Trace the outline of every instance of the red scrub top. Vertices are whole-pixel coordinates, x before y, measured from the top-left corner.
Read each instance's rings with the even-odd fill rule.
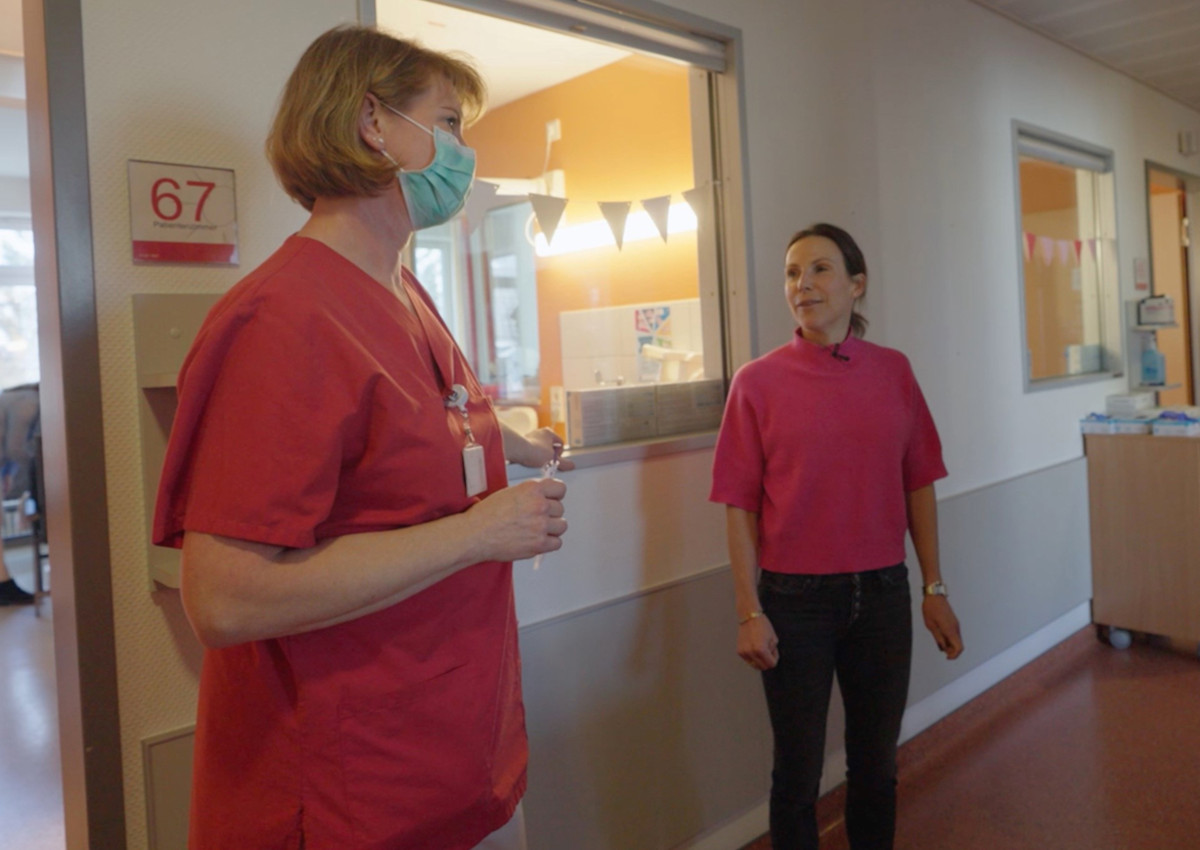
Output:
[[[525,789],[526,745],[511,563],[476,564],[383,611],[308,633],[205,652],[200,687],[191,816],[190,850],[240,850],[299,847],[302,833],[305,850],[453,850],[470,848],[509,819]],[[414,315],[392,293],[322,243],[294,236],[212,308],[179,375],[179,402],[161,479],[153,541],[180,547],[185,530],[303,549],[329,537],[410,526],[464,511],[480,497],[467,497],[462,467],[463,421],[458,409],[447,410],[443,401],[453,382],[468,388],[471,429],[486,453],[488,494],[507,485],[501,431],[476,379],[424,291],[406,272]]]

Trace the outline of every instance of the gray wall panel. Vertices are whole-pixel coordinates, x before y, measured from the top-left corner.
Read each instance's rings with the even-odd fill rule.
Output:
[[[521,635],[525,697],[530,738],[530,784],[525,803],[531,850],[630,850],[670,848],[752,808],[765,797],[769,782],[770,736],[759,678],[735,654],[736,629],[730,573],[721,571],[620,602],[526,628]]]
[[[732,586],[728,571],[720,572],[526,628],[521,635],[531,753],[529,790],[526,805],[531,850],[608,850],[665,850],[715,828],[763,802],[769,786],[770,733],[758,678],[734,654],[736,627],[732,621]],[[1080,459],[942,501],[939,506],[943,568],[964,633],[967,650],[959,661],[946,662],[921,624],[919,593],[914,593],[915,646],[910,705],[929,696],[1091,598],[1085,461]],[[842,708],[835,694],[827,739],[828,764],[841,766]],[[921,585],[915,559],[910,557],[914,590]],[[830,775],[826,787],[842,779]]]
[[[941,501],[939,511],[942,569],[963,629],[965,650],[959,661],[946,663],[921,624],[918,596],[913,596],[917,610],[913,677],[910,692],[910,705],[926,697],[1091,598],[1091,586],[1086,461],[1082,458]],[[914,588],[921,583],[912,558]]]
[[[768,792],[771,757],[770,733],[759,678],[736,657],[732,583],[728,570],[717,570],[669,586],[526,627],[521,632],[525,700],[530,741],[530,782],[525,804],[531,850],[669,850],[717,828],[763,803]],[[946,663],[919,622],[919,602],[910,705],[926,698],[1091,598],[1085,461],[1081,459],[943,501],[940,505],[943,566],[968,649],[960,661]],[[186,802],[185,765],[164,763],[165,790],[151,781],[148,796]],[[834,696],[827,739],[828,773],[841,772],[841,702]],[[826,788],[842,779],[830,775]],[[914,588],[921,583],[914,565]]]

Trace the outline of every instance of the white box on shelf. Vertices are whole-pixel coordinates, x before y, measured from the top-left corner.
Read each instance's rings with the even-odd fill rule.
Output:
[[[1117,418],[1113,420],[1113,434],[1151,434],[1151,419],[1121,418]]]
[[[1154,394],[1146,391],[1141,393],[1113,394],[1106,397],[1106,414],[1110,416],[1123,416],[1128,417],[1135,416],[1140,412],[1148,410],[1154,406]]]
[[[1157,436],[1200,437],[1200,421],[1181,413],[1165,413],[1152,421],[1152,433]]]
[[[1110,434],[1114,433],[1114,420],[1110,417],[1103,414],[1093,413],[1080,420],[1080,428],[1082,434]]]

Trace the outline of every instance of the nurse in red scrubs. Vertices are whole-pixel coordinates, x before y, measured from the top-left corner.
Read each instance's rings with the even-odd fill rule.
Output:
[[[474,174],[474,152],[463,143],[462,127],[482,110],[485,86],[469,64],[367,28],[341,27],[323,35],[306,50],[285,88],[266,150],[284,189],[311,213],[304,226],[212,308],[179,375],[179,400],[156,507],[155,542],[182,547],[182,594],[187,615],[206,650],[200,687],[190,833],[191,850],[303,849],[460,850],[523,844],[518,804],[525,789],[527,758],[511,562],[561,547],[564,484],[551,478],[507,486],[505,460],[537,467],[555,458],[562,445],[549,429],[522,436],[503,428],[427,294],[397,258],[414,230],[447,221],[462,208]]]

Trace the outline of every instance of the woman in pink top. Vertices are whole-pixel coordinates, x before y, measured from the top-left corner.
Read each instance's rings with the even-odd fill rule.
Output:
[[[906,531],[912,536],[924,583],[923,616],[939,648],[953,659],[963,651],[958,622],[950,607],[939,569],[934,481],[946,475],[937,433],[908,361],[901,353],[863,341],[867,320],[855,309],[867,290],[866,261],[851,235],[831,224],[816,224],[792,237],[785,258],[785,297],[798,326],[793,341],[740,368],[732,383],[715,455],[711,500],[727,505],[728,542],[736,592],[739,656],[762,673],[775,742],[770,809],[771,838],[775,850],[818,850],[815,810],[824,758],[825,725],[835,671],[845,707],[847,774],[846,826],[852,850],[885,850],[892,847],[895,821],[896,751],[908,687],[912,636],[908,572],[904,563]]]
[[[511,561],[558,549],[564,532],[562,481],[541,479],[507,487],[505,459],[538,468],[562,448],[548,429],[522,436],[502,428],[479,384],[426,293],[397,259],[414,230],[447,221],[461,210],[474,177],[474,152],[463,143],[462,127],[483,108],[484,84],[469,64],[367,28],[345,26],[321,35],[304,53],[285,88],[266,149],[284,189],[311,214],[298,233],[227,293],[209,314],[180,373],[178,404],[158,495],[154,541],[182,547],[182,603],[205,649],[197,721],[189,846],[194,850],[459,850],[524,846],[518,804],[525,789],[527,759]]]

